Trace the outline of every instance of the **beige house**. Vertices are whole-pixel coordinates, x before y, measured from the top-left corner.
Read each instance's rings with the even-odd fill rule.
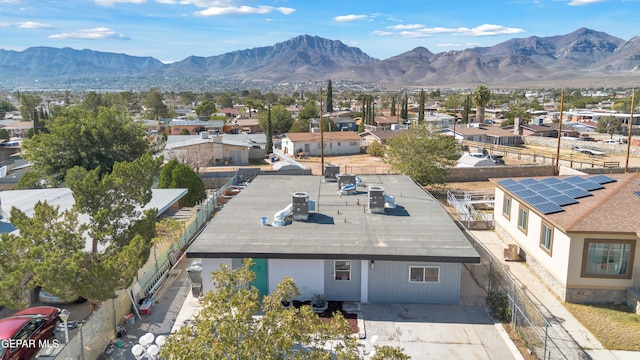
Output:
[[[246,146],[241,145],[227,144],[223,142],[224,136],[209,135],[206,131],[200,135],[194,136],[185,135],[169,136],[163,153],[165,160],[172,160],[174,159],[195,169],[203,167],[222,165],[245,165],[249,163],[249,155],[250,149]]]
[[[585,176],[563,176],[544,178],[492,179],[496,186],[494,215],[496,232],[509,243],[516,245],[521,256],[528,264],[563,301],[583,303],[625,302],[630,294],[627,289],[637,286],[640,281],[640,249],[638,245],[640,228],[640,173]]]

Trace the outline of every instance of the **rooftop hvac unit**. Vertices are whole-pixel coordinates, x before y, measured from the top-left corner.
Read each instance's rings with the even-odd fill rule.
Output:
[[[309,192],[294,192],[292,201],[293,207],[292,211],[293,215],[293,220],[300,221],[300,220],[304,221],[308,220],[309,214]]]
[[[340,165],[326,164],[324,170],[324,178],[326,182],[336,182],[340,171]]]
[[[386,195],[383,187],[379,186],[369,186],[368,199],[369,212],[376,214],[384,214],[386,208],[396,208],[395,197],[393,196]]]
[[[356,175],[352,174],[339,174],[337,177],[338,186],[338,190],[341,195],[352,195],[357,193],[357,187],[356,189],[357,184]]]

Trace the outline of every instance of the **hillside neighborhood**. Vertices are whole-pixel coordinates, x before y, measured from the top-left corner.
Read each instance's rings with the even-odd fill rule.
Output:
[[[640,215],[634,210],[640,203],[640,119],[633,89],[507,90],[480,85],[464,89],[409,89],[358,93],[328,81],[320,89],[280,94],[255,89],[238,92],[168,94],[155,87],[143,93],[0,92],[0,245],[5,254],[22,257],[0,263],[0,272],[7,278],[0,288],[14,289],[1,297],[2,317],[9,318],[20,308],[58,307],[53,327],[38,325],[52,346],[38,346],[39,358],[169,358],[182,342],[200,341],[202,314],[209,314],[225,280],[251,269],[251,277],[244,284],[256,297],[262,321],[267,321],[272,310],[281,317],[304,313],[306,304],[321,318],[338,310],[352,328],[347,340],[339,340],[364,359],[392,349],[412,358],[621,359],[638,357],[640,329],[630,327],[614,346],[581,316],[570,311],[572,305],[611,307],[628,317],[640,315]],[[297,289],[283,297],[282,282],[293,281]],[[274,311],[270,296],[279,300]],[[4,346],[6,354],[17,350]]]

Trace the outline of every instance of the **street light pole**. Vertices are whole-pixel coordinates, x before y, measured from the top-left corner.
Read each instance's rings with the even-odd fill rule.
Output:
[[[320,94],[320,113],[319,111],[320,117],[319,123],[320,125],[320,131],[321,153],[321,175],[324,176],[324,171],[325,173],[324,166],[324,137],[323,122],[322,107],[323,103],[322,100],[322,88],[321,86],[319,96]]]

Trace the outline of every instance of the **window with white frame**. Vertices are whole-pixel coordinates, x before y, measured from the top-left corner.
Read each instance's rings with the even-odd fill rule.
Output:
[[[520,206],[519,209],[518,224],[518,228],[526,234],[527,233],[528,221],[528,216],[529,212],[527,208]]]
[[[337,280],[344,280],[348,281],[351,280],[351,270],[350,261],[348,260],[335,260],[334,263],[334,279]]]
[[[583,254],[582,275],[580,276],[587,277],[624,278],[630,280],[633,267],[635,247],[635,241],[629,240],[614,240],[592,239],[585,239]]]
[[[543,222],[541,228],[541,233],[540,244],[541,248],[551,255],[553,242],[553,228],[552,226],[548,224]]]
[[[505,196],[503,200],[503,204],[502,213],[505,218],[510,219],[511,211],[512,198],[507,196]]]
[[[435,283],[439,282],[439,267],[429,267],[413,266],[409,266],[409,282],[415,283],[430,282],[435,282]]]

